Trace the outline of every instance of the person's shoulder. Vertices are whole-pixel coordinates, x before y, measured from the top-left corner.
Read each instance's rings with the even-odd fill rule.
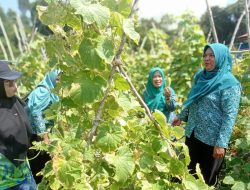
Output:
[[[239,82],[238,84],[228,87],[220,91],[224,94],[240,94],[242,90],[241,84]]]

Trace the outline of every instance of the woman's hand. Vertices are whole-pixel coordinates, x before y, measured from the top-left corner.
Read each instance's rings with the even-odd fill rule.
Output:
[[[49,144],[50,140],[49,142],[49,138],[48,133],[45,133],[43,136],[43,141],[47,144]]]
[[[223,158],[225,154],[225,149],[224,148],[215,146],[214,148],[213,155],[214,158]]]
[[[177,117],[176,116],[173,120],[172,125],[175,126],[179,126],[181,124],[181,120]]]
[[[170,100],[171,92],[169,87],[167,87],[164,89],[164,93],[163,93],[167,102],[171,101]]]

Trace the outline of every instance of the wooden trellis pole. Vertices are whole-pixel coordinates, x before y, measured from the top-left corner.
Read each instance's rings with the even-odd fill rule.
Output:
[[[6,32],[5,28],[1,19],[0,17],[0,27],[3,33],[4,37],[6,41],[7,46],[12,60],[13,62],[15,59],[15,58],[11,47],[9,39]]]
[[[248,39],[249,51],[250,49],[250,26],[249,11],[249,7],[248,2],[249,1],[245,0],[245,4],[246,18],[246,23],[247,29]]]
[[[212,29],[213,37],[215,42],[218,43],[218,39],[216,31],[214,22],[211,9],[209,4],[208,0],[206,0],[207,8],[208,11],[210,24]]]
[[[8,60],[8,55],[2,42],[0,38],[0,46],[2,51],[4,55],[5,60]]]
[[[22,21],[20,17],[20,16],[17,15],[16,17],[18,28],[20,32],[21,39],[24,46],[25,50],[29,51],[28,43],[24,28]]]
[[[19,50],[21,53],[22,55],[23,53],[23,49],[20,35],[19,34],[16,24],[13,24],[13,28],[17,39],[18,40],[18,44]]]
[[[245,10],[244,10],[238,20],[233,34],[230,42],[229,49],[230,51],[232,49],[236,35],[237,33],[241,22],[246,13]]]
[[[206,42],[209,43],[210,42],[210,38],[212,33],[212,30],[211,27],[207,36]]]

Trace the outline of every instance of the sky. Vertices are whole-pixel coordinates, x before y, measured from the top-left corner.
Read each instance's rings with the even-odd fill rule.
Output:
[[[163,15],[167,13],[169,14],[173,14],[177,16],[182,14],[185,10],[189,10],[193,11],[194,15],[198,17],[199,18],[206,10],[206,1],[204,0],[139,0],[139,2],[138,6],[139,10],[138,13],[140,18],[154,18],[158,19]],[[4,10],[12,9],[13,10],[18,11],[18,9],[17,0],[0,0],[0,6],[4,8]],[[211,7],[216,5],[222,7],[224,7],[229,4],[236,2],[238,0],[208,0]]]

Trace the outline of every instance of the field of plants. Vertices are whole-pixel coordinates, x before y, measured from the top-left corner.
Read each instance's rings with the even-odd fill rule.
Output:
[[[159,110],[151,115],[141,97],[145,87],[149,70],[154,66],[158,66],[164,69],[167,83],[173,87],[177,95],[178,113],[190,89],[193,76],[202,66],[202,51],[206,40],[197,20],[192,14],[186,13],[179,18],[175,35],[170,46],[166,41],[168,35],[160,29],[155,27],[145,32],[143,36],[139,33],[140,23],[132,0],[107,0],[101,1],[71,0],[69,1],[47,1],[48,6],[37,6],[38,15],[41,22],[49,27],[53,34],[46,37],[37,35],[36,39],[31,43],[27,52],[18,58],[18,69],[23,72],[20,88],[21,96],[34,88],[48,70],[58,68],[62,70],[61,83],[55,90],[60,96],[60,102],[52,106],[46,113],[46,118],[54,120],[55,124],[50,135],[50,145],[41,142],[34,144],[36,148],[50,153],[52,160],[48,162],[41,173],[44,177],[42,181],[38,186],[40,190],[81,190],[86,189],[100,190],[104,189],[117,190],[192,190],[215,189],[206,185],[199,171],[197,180],[188,171],[187,166],[190,161],[187,148],[184,143],[184,125],[177,127],[172,127],[167,123],[164,115]],[[250,70],[250,53],[246,53],[240,58],[234,57],[234,65],[233,72],[242,83],[242,97],[238,117],[226,156],[226,160],[217,189],[250,190]]]

